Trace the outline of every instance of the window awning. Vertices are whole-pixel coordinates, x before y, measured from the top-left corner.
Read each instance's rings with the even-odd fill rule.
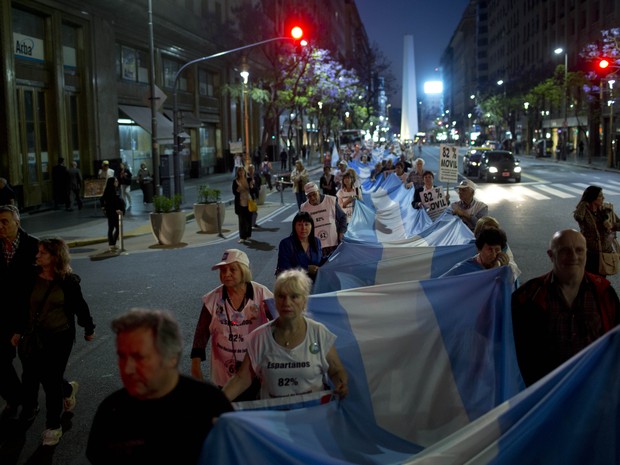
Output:
[[[180,111],[181,116],[179,121],[183,126],[185,128],[198,128],[203,126],[202,121],[194,116],[194,114],[188,111]],[[173,110],[165,110],[164,113],[172,122],[173,120]]]
[[[119,105],[120,110],[128,116],[149,133],[151,133],[151,108],[127,105]],[[172,143],[173,139],[173,123],[161,113],[157,111],[156,115],[157,121],[157,140],[160,144],[167,143]]]

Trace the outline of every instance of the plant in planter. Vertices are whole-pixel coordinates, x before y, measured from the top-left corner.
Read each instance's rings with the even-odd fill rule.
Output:
[[[180,244],[185,230],[186,218],[186,214],[181,211],[181,201],[182,197],[179,193],[171,197],[163,195],[155,196],[153,200],[155,212],[151,213],[150,217],[153,235],[160,245],[176,245]]]
[[[200,231],[206,233],[221,233],[221,228],[223,224],[225,216],[225,209],[221,202],[221,190],[212,188],[207,185],[199,185],[197,192],[197,202],[193,205],[194,215]]]

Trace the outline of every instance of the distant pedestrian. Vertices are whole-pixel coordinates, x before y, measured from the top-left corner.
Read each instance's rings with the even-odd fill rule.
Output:
[[[111,253],[117,250],[116,244],[119,237],[119,230],[120,226],[119,219],[119,215],[125,215],[125,203],[119,196],[117,192],[118,182],[116,178],[112,177],[107,179],[103,195],[100,199],[101,205],[107,218],[108,228],[108,242]]]
[[[70,188],[70,193],[72,193],[75,198],[75,201],[79,209],[81,209],[83,205],[81,195],[83,180],[81,171],[78,167],[77,161],[73,161],[72,166],[69,170]]]
[[[101,179],[107,179],[115,176],[115,172],[109,165],[109,161],[107,160],[103,160],[101,168],[98,173],[98,178]]]
[[[261,179],[260,175],[256,172],[254,164],[248,166],[247,176],[248,186],[249,184],[251,198],[257,203],[260,195]],[[253,229],[258,227],[256,223],[257,219],[257,211],[251,212],[251,223]]]
[[[284,147],[280,154],[281,168],[282,172],[283,171],[287,170],[287,161],[288,155]]]
[[[59,205],[64,204],[67,211],[71,211],[70,196],[70,186],[69,173],[67,168],[65,165],[65,161],[62,157],[58,159],[58,163],[52,169],[52,179],[53,195],[54,209],[58,209]]]
[[[5,400],[6,405],[1,415],[2,419],[17,419],[18,408],[23,403],[21,383],[13,364],[17,349],[11,343],[15,322],[19,315],[19,304],[26,294],[25,283],[34,263],[38,248],[38,239],[26,233],[21,227],[19,210],[14,205],[1,205],[0,210],[0,293],[3,297],[2,302],[2,311],[0,311],[0,396]]]
[[[39,241],[36,264],[27,280],[28,289],[23,310],[26,323],[24,327],[17,326],[11,342],[18,347],[19,356],[22,364],[23,408],[21,415],[23,421],[28,422],[33,421],[38,412],[39,389],[41,385],[45,393],[46,417],[46,427],[42,436],[42,445],[51,446],[58,444],[63,433],[61,418],[63,411],[70,412],[75,408],[78,385],[76,381],[69,382],[65,380],[64,375],[76,335],[76,318],[78,325],[84,328],[84,339],[91,342],[94,338],[95,326],[88,306],[82,294],[79,276],[73,273],[70,264],[70,257],[68,245],[61,238],[50,238]]]
[[[127,164],[125,163],[121,163],[118,175],[119,183],[120,187],[121,197],[125,203],[125,209],[127,210],[131,209],[131,192],[132,174]]]
[[[261,165],[261,174],[265,179],[266,182],[269,187],[270,191],[273,189],[271,177],[272,175],[272,165],[270,161],[268,156],[265,156],[264,160]]]
[[[8,181],[4,178],[0,178],[0,206],[5,205],[16,205],[16,198],[15,193],[11,187],[9,186]]]
[[[578,154],[580,158],[583,157],[584,153],[584,149],[585,145],[583,141],[584,140],[580,140],[578,144]]]
[[[153,199],[154,188],[153,183],[153,178],[151,173],[148,169],[145,163],[142,163],[138,172],[138,182],[141,189],[143,193],[143,198],[144,204],[152,203]]]
[[[244,167],[241,166],[236,168],[236,177],[232,184],[232,190],[234,197],[234,203],[235,213],[238,217],[239,238],[238,243],[245,243],[250,241],[252,230],[252,215],[248,208],[248,201],[250,198],[250,188]]]

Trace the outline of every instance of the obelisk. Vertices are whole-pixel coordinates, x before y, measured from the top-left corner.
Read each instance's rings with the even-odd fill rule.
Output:
[[[404,42],[403,72],[402,87],[402,105],[401,128],[401,140],[413,140],[418,130],[417,98],[416,83],[413,35],[404,35]]]

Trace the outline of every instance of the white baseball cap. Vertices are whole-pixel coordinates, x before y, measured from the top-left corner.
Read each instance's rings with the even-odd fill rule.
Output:
[[[245,265],[249,267],[250,264],[249,259],[246,253],[238,249],[226,249],[223,254],[220,262],[212,266],[213,271],[221,266],[237,262]]]
[[[458,185],[456,187],[457,190],[467,188],[469,188],[475,191],[477,187],[475,183],[472,181],[468,179],[464,180]]]

